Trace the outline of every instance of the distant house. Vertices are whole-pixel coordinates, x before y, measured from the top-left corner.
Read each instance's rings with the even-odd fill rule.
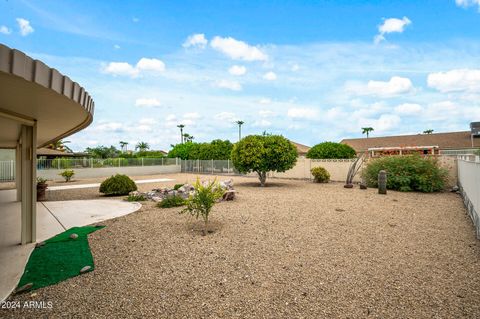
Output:
[[[290,141],[297,149],[298,155],[301,156],[306,156],[307,153],[310,149],[310,147],[302,144],[291,141]]]
[[[341,143],[346,144],[354,148],[357,153],[363,153],[368,151],[370,156],[390,155],[415,153],[426,154],[436,154],[451,155],[470,154],[475,150],[480,148],[480,134],[476,134],[473,129],[470,131],[426,134],[406,135],[378,137],[347,139],[342,140]]]
[[[69,152],[56,150],[44,147],[42,148],[37,149],[37,158],[40,159],[53,159],[59,157],[89,157],[89,153],[71,153]]]

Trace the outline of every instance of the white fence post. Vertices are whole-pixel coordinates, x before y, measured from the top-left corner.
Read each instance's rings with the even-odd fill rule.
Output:
[[[144,158],[143,157],[141,158],[142,168],[144,165]]]
[[[213,174],[214,168],[214,161],[212,158],[211,163],[212,164],[211,167],[212,165],[211,170],[211,174]]]

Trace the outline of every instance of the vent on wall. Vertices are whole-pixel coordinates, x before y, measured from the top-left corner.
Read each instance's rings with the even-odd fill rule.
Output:
[[[480,137],[480,122],[472,122],[470,123],[471,133],[474,138],[475,137]]]

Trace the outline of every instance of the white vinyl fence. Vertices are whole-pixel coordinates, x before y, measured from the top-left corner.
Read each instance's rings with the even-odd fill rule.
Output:
[[[468,212],[475,226],[477,238],[480,238],[480,156],[473,157],[471,156],[460,156],[458,159],[458,182],[463,199]]]

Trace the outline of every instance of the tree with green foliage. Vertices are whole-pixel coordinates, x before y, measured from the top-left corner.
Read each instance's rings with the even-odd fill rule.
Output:
[[[375,128],[369,127],[363,127],[362,130],[362,134],[366,134],[367,136],[368,139],[369,137],[369,133],[375,130],[373,129]]]
[[[217,139],[209,143],[203,143],[185,142],[184,144],[180,144],[174,145],[168,154],[168,157],[173,158],[177,157],[185,160],[189,159],[190,160],[223,160],[230,159],[231,152],[233,148],[233,144],[227,140],[221,140]]]
[[[72,149],[71,149],[65,144],[71,143],[70,141],[66,141],[61,139],[56,141],[55,141],[52,143],[47,145],[46,148],[52,149],[53,150],[57,150],[63,152],[73,153]]]
[[[289,169],[293,168],[297,160],[298,155],[296,147],[287,139],[279,135],[251,135],[244,138],[234,145],[231,156],[233,164],[238,171],[242,173],[257,172],[261,186],[265,186],[267,172],[273,171],[280,172],[284,172]]]
[[[141,152],[148,150],[150,147],[151,146],[147,143],[142,141],[138,143],[137,144],[135,147],[136,150],[140,150],[138,151]]]
[[[423,134],[431,134],[435,131],[432,129],[428,129],[424,131],[423,130]]]
[[[352,158],[356,157],[356,152],[353,148],[348,145],[340,143],[330,142],[324,142],[314,146],[307,152],[306,157],[312,159],[345,159]]]
[[[113,146],[107,147],[102,145],[96,147],[90,148],[90,147],[85,149],[85,152],[89,154],[91,156],[95,158],[103,158],[101,159],[108,158],[113,158],[117,157],[120,153],[120,151]]]
[[[198,143],[188,142],[189,143],[184,143],[173,145],[172,144],[172,148],[168,153],[167,157],[172,158],[179,158],[183,160],[192,159],[190,158],[194,148],[196,148]]]

